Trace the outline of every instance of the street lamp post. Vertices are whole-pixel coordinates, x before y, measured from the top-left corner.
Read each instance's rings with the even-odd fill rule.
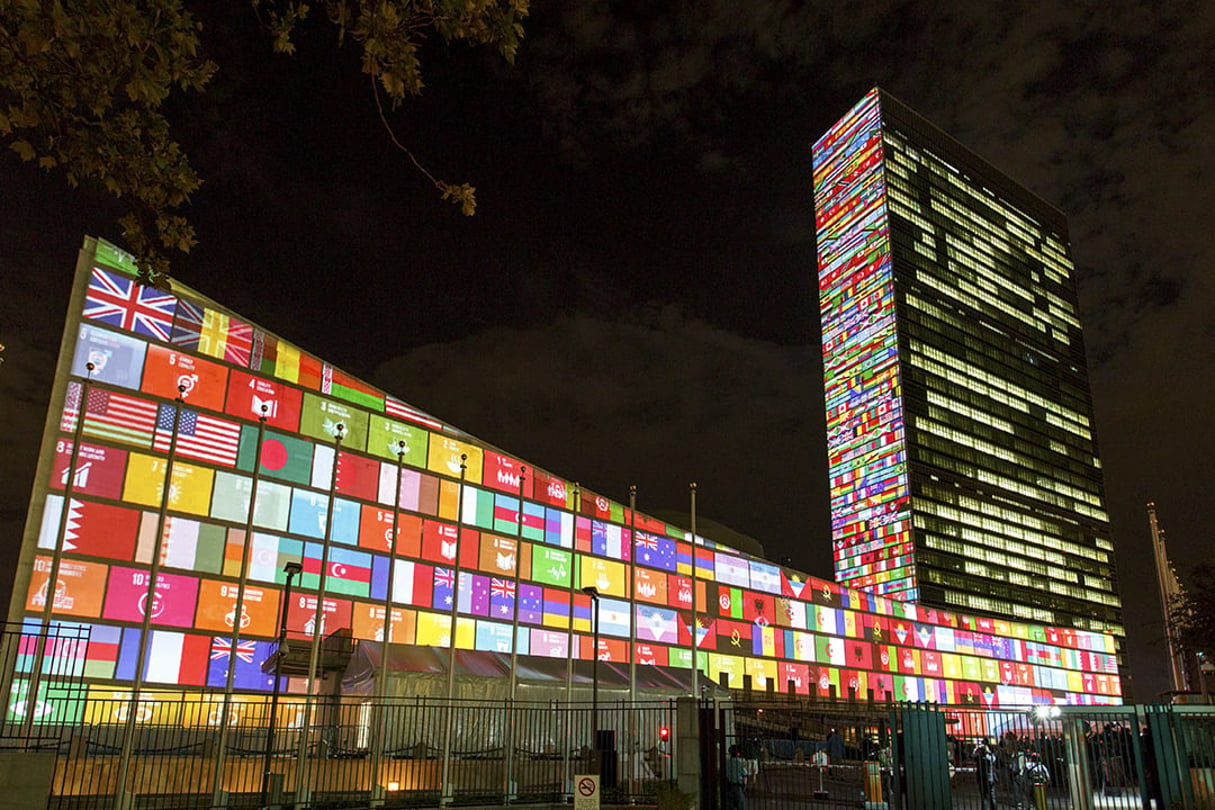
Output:
[[[598,695],[599,685],[599,627],[600,609],[599,592],[595,586],[586,586],[580,590],[591,598],[593,605],[593,647],[592,682],[593,750],[595,754],[595,773],[601,773],[601,756],[599,737]]]
[[[302,571],[302,564],[298,561],[289,561],[283,566],[286,577],[283,603],[280,609],[278,644],[275,655],[274,680],[268,724],[268,731],[264,751],[261,807],[268,807],[268,800],[271,772],[270,768],[278,702],[280,693],[280,669],[286,641],[287,619],[293,578]]]

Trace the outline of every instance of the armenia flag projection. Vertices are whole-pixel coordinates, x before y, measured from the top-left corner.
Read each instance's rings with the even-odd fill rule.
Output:
[[[1112,636],[947,613],[836,585],[698,538],[509,455],[361,381],[180,284],[169,291],[145,291],[115,248],[88,238],[81,253],[9,615],[34,630],[45,624],[90,628],[90,644],[51,649],[41,664],[24,655],[15,663],[13,695],[28,689],[38,667],[83,673],[90,695],[115,697],[134,685],[167,693],[223,689],[230,670],[235,690],[254,694],[274,686],[259,666],[275,649],[276,621],[282,610],[292,634],[347,632],[357,641],[383,641],[388,619],[394,644],[458,648],[544,657],[610,660],[701,671],[714,680],[785,692],[1006,706],[1045,702],[1106,704],[1122,702]],[[867,454],[874,477],[863,485],[886,523],[836,527],[840,552],[849,558],[871,547],[890,548],[891,582],[896,582],[901,505],[898,415],[880,411],[880,396],[851,400],[844,386],[835,400],[841,434],[857,421],[884,425],[891,441],[869,447],[842,438],[832,453]],[[842,292],[838,329],[871,329],[878,361],[865,367],[874,392],[899,383],[886,354],[884,257],[873,258],[872,287]],[[588,584],[602,593],[600,647],[594,650]],[[284,563],[302,564],[286,607]],[[863,176],[866,150],[862,126],[854,173]],[[855,203],[856,217],[881,204],[880,196]],[[303,692],[303,679],[286,679],[287,694]]]

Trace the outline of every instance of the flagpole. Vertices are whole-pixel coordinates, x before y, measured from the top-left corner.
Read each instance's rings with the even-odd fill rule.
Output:
[[[324,600],[327,589],[328,566],[339,461],[345,426],[339,422],[334,428],[334,453],[331,469],[331,477],[327,507],[318,585],[313,621],[312,639],[307,677],[304,713],[301,727],[297,758],[296,802],[308,801],[306,760],[314,698],[314,692],[324,620]]]
[[[213,804],[219,807],[222,803],[223,771],[226,750],[237,653],[241,637],[241,625],[244,614],[244,602],[248,576],[248,568],[251,551],[262,454],[268,407],[262,403],[258,428],[244,538],[238,588],[233,615],[233,624],[226,671],[223,704],[220,716],[220,731],[215,756],[213,791]]]
[[[526,477],[526,466],[521,466],[519,480],[519,511],[517,516],[515,562],[513,569],[514,599],[514,606],[512,622],[512,636],[510,694],[510,698],[512,702],[516,699],[519,619],[518,601],[519,597],[519,577],[522,549],[522,539],[524,488]]]
[[[573,660],[575,641],[575,635],[573,623],[574,603],[574,567],[571,561],[571,580],[569,588],[569,621],[567,627],[567,652],[565,689],[566,697],[567,736],[572,742],[573,736],[573,730],[569,723],[572,718],[572,692]],[[573,489],[573,513],[575,540],[574,545],[576,549],[577,518],[580,513],[581,503],[581,491],[579,482],[574,482]],[[564,789],[572,787],[572,782],[567,778],[569,769],[568,765],[569,749],[568,744],[564,747],[563,786],[563,793],[573,792]],[[575,559],[572,554],[571,560]]]
[[[37,694],[40,687],[45,649],[57,586],[57,582],[66,534],[75,474],[87,410],[87,398],[95,365],[91,361],[85,365],[87,373],[81,387],[74,428],[72,450],[67,468],[58,529],[45,591],[40,630],[37,642],[26,699],[26,706],[23,727],[26,738],[30,736],[37,707]]]
[[[690,485],[690,497],[691,513],[690,518],[692,557],[692,591],[691,595],[692,605],[691,639],[692,655],[692,672],[691,677],[692,695],[695,700],[700,699],[699,678],[698,645],[698,635],[699,622],[697,600],[697,589],[698,579],[696,563],[696,547],[697,543],[696,526],[696,504],[697,484],[693,481]]]
[[[121,760],[115,788],[115,800],[118,807],[127,807],[125,799],[127,775],[134,742],[134,727],[138,713],[139,697],[144,677],[145,657],[151,632],[150,627],[156,596],[156,583],[161,565],[161,554],[169,500],[172,483],[172,471],[176,450],[180,420],[186,389],[185,385],[178,385],[179,396],[175,399],[173,424],[167,456],[156,530],[153,546],[138,646],[132,692],[126,719],[121,750]]]
[[[516,524],[516,544],[513,569],[512,632],[511,636],[510,685],[509,699],[512,707],[516,699],[518,678],[517,673],[519,626],[519,577],[522,549],[522,533],[524,510],[524,495],[527,467],[521,464],[519,479],[519,505]],[[514,725],[508,722],[505,726],[505,736],[506,750],[505,754],[506,766],[504,770],[504,795],[509,802],[515,795],[510,787],[513,768],[514,740]]]
[[[391,535],[389,547],[389,566],[384,607],[384,622],[381,635],[382,641],[380,666],[375,685],[375,704],[379,713],[376,738],[373,750],[372,779],[378,780],[385,746],[388,712],[385,703],[392,631],[393,595],[395,584],[395,563],[397,559],[401,481],[403,460],[407,447],[404,440],[399,440],[397,446],[397,459]],[[373,788],[377,795],[381,786],[375,781]]]
[[[449,777],[454,714],[454,695],[458,614],[458,598],[460,550],[462,529],[462,515],[463,493],[465,484],[467,454],[461,454],[459,490],[457,494],[455,551],[452,570],[451,606],[449,630],[449,651],[446,689],[447,705],[443,752],[440,806],[445,807],[452,803],[452,793]]]
[[[636,684],[637,640],[636,632],[638,612],[636,597],[636,567],[635,563],[636,543],[636,509],[637,487],[635,484],[629,486],[630,508],[630,534],[628,542],[629,556],[629,575],[627,595],[629,600],[630,610],[629,693],[630,708],[629,715],[629,740],[628,757],[630,796],[636,795],[635,783],[636,771],[635,762],[638,746],[635,717],[637,696]]]

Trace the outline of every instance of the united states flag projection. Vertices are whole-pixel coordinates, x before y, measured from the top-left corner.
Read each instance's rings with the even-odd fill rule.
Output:
[[[385,398],[384,409],[387,414],[422,425],[433,430],[441,430],[443,426],[440,421],[419,410],[389,396]]]
[[[98,321],[161,341],[168,341],[177,301],[175,295],[152,288],[143,287],[134,280],[118,272],[94,268],[86,295],[84,317]]]
[[[201,414],[183,407],[178,422],[176,453],[184,456],[225,465],[230,467],[235,465],[239,450],[240,434],[239,424]],[[162,452],[168,452],[172,438],[176,405],[160,405],[153,447]]]

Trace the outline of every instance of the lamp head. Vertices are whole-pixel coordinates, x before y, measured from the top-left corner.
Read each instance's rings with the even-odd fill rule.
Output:
[[[300,573],[302,570],[302,563],[298,561],[287,561],[284,566],[284,572],[289,576],[293,576]]]
[[[586,586],[580,589],[583,593],[591,597],[593,600],[597,600],[599,597],[599,592],[595,586]]]

